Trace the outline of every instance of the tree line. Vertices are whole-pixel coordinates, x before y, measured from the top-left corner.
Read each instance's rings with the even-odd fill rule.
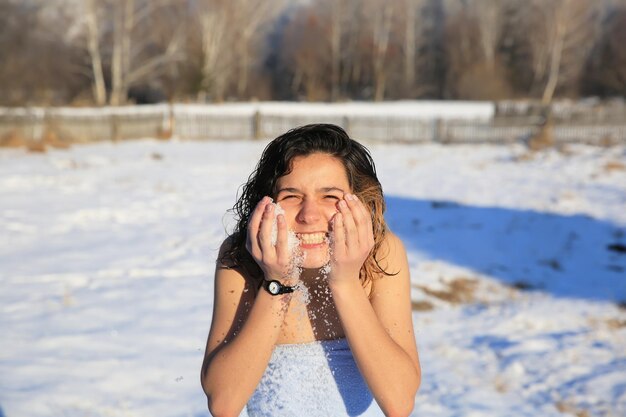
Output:
[[[626,96],[626,0],[190,0],[0,0],[0,105],[115,105],[163,101],[214,102],[229,100],[308,100],[312,101],[430,99],[493,100],[509,98],[532,98],[547,103],[555,97]]]

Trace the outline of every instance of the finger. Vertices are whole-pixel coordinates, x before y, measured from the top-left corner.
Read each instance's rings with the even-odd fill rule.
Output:
[[[332,222],[333,232],[333,241],[332,243],[334,255],[337,257],[341,257],[345,256],[346,248],[345,230],[344,229],[343,217],[341,213],[336,213],[333,218],[333,224]]]
[[[258,256],[260,249],[258,242],[258,234],[259,228],[265,208],[271,201],[270,197],[264,196],[259,202],[253,211],[248,221],[247,232],[247,247],[248,251],[254,255],[256,253]]]
[[[274,214],[274,204],[267,204],[264,209],[259,227],[258,240],[260,248],[264,256],[270,255],[276,252],[272,244],[272,228],[275,215]]]
[[[352,210],[353,217],[357,228],[358,237],[360,244],[367,245],[373,240],[373,229],[371,215],[365,205],[359,198],[352,194],[350,198],[346,198],[349,206]]]
[[[259,202],[256,206],[251,215],[248,221],[248,230],[252,235],[256,235],[258,231],[259,227],[265,208],[271,201],[270,197],[264,196]]]
[[[289,252],[288,233],[285,218],[283,214],[279,214],[277,217],[277,235],[276,252],[278,257],[278,261],[282,264],[288,263],[289,259]]]
[[[341,200],[338,205],[340,212],[342,215],[345,237],[346,245],[348,249],[352,248],[358,245],[358,234],[356,224],[355,224],[352,212],[350,208],[345,200]]]

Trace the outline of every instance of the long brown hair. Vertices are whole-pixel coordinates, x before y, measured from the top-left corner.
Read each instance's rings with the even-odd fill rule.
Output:
[[[345,167],[351,190],[370,209],[375,245],[360,271],[360,280],[364,287],[379,274],[390,275],[378,264],[381,259],[380,248],[386,234],[387,228],[384,218],[385,204],[382,187],[377,177],[374,162],[367,148],[349,137],[342,128],[331,124],[311,124],[293,129],[271,141],[266,147],[255,169],[241,189],[241,193],[231,211],[235,215],[236,225],[230,238],[228,247],[221,255],[218,261],[222,266],[232,268],[245,268],[253,277],[262,279],[262,272],[246,249],[247,227],[250,216],[256,205],[264,196],[275,196],[275,186],[279,178],[290,173],[293,159],[299,156],[305,156],[315,153],[326,153],[340,160]]]

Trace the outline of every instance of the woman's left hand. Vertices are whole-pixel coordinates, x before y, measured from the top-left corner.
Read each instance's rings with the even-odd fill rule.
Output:
[[[360,271],[374,246],[373,227],[370,212],[360,200],[353,194],[345,194],[343,199],[337,204],[339,212],[334,215],[332,224],[333,238],[331,245],[332,251],[330,262],[331,268],[329,278],[330,284],[358,280]]]

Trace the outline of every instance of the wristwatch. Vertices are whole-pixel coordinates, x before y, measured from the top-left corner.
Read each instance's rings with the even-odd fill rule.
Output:
[[[262,285],[270,294],[274,296],[294,292],[296,288],[295,286],[287,286],[282,284],[276,280],[264,280]]]

